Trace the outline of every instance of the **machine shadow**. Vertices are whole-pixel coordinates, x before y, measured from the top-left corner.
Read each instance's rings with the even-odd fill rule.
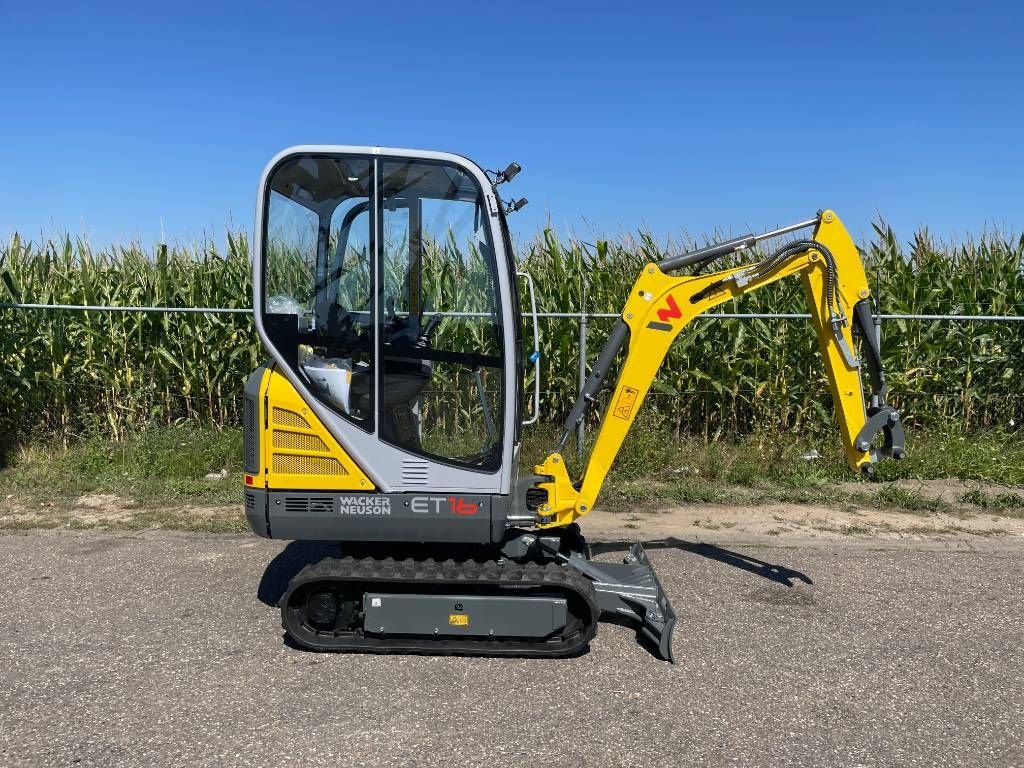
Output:
[[[331,556],[338,557],[340,553],[340,544],[323,541],[291,541],[267,566],[259,582],[257,597],[265,605],[276,608],[290,581],[304,567]]]
[[[806,584],[813,584],[813,580],[803,572],[778,564],[770,563],[745,554],[722,548],[711,544],[686,541],[672,537],[659,540],[643,541],[644,549],[675,549],[695,554],[745,571],[791,588],[797,580]],[[594,554],[627,551],[634,542],[618,541],[591,544],[591,549]]]

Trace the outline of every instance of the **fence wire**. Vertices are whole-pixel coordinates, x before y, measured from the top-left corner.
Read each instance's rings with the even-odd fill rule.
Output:
[[[252,307],[215,307],[107,305],[7,302],[0,304],[0,310],[50,311],[208,315],[252,315]],[[576,321],[578,338],[577,361],[579,382],[581,387],[588,371],[588,324],[592,321],[612,320],[621,317],[621,313],[599,312],[540,312],[522,312],[524,320],[543,319]],[[887,313],[874,316],[879,323],[887,321],[906,321],[950,323],[979,323],[1012,324],[1024,321],[1024,315],[1010,315],[941,313]],[[807,313],[712,312],[696,315],[700,320],[808,320],[812,316]],[[198,403],[217,401],[220,405],[227,401],[235,408],[240,396],[220,394],[188,395],[181,393],[163,393],[155,396],[153,402],[173,400],[194,400]],[[695,395],[715,395],[715,390],[700,388],[689,388],[672,393],[651,392],[650,397],[656,401]],[[962,393],[929,393],[908,391],[901,394],[906,399],[920,397],[953,401],[963,397]],[[577,444],[581,451],[586,438],[586,423],[581,423],[577,435]],[[476,317],[490,317],[488,313],[466,312],[451,312],[447,316]],[[731,397],[753,395],[759,390],[744,388],[728,392]],[[77,381],[75,386],[88,388],[105,386],[97,383]],[[554,392],[545,388],[541,393],[546,403]],[[1005,401],[1015,403],[1019,397],[1011,394]],[[51,383],[67,385],[66,381],[54,379]],[[802,396],[802,391],[793,390],[796,396]]]
[[[68,304],[10,303],[0,303],[1,309],[88,311],[161,313],[230,314],[253,314],[253,308],[137,306],[120,306]],[[882,320],[905,320],[961,322],[1024,322],[1024,315],[975,315],[912,313],[908,314],[878,314],[873,317]],[[697,319],[761,319],[804,320],[812,318],[809,313],[715,313],[698,314]],[[581,320],[586,319],[612,319],[620,317],[621,313],[551,312],[522,312],[523,318],[560,318]],[[451,316],[488,317],[487,313],[452,312],[443,314]]]

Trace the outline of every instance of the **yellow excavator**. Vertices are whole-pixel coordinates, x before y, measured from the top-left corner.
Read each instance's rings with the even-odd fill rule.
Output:
[[[880,459],[904,457],[901,417],[886,401],[886,387],[870,291],[858,249],[833,211],[770,232],[746,235],[643,267],[552,451],[539,465],[520,471],[522,430],[538,419],[541,374],[533,278],[518,270],[505,218],[527,200],[503,200],[498,191],[521,171],[514,162],[502,171],[486,171],[465,157],[443,152],[351,146],[298,146],[277,154],[262,174],[257,201],[253,273],[255,325],[269,358],[245,383],[244,418],[245,513],[254,532],[264,537],[339,542],[339,555],[307,566],[293,577],[280,601],[283,628],[294,644],[309,650],[509,656],[564,656],[580,652],[593,639],[602,616],[630,623],[658,656],[671,661],[675,614],[639,542],[619,564],[593,560],[577,520],[593,510],[602,484],[672,343],[691,319],[731,299],[791,276],[802,281],[850,467],[868,474]],[[618,374],[581,477],[570,477],[561,452],[619,365]],[[716,260],[788,234],[792,239],[769,256],[716,272],[701,272]],[[525,349],[519,279],[533,311],[533,350]],[[532,404],[524,384],[533,366]],[[861,368],[868,371],[867,399]]]

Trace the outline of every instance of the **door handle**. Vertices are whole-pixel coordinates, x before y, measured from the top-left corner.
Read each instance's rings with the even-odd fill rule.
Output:
[[[533,412],[530,418],[522,422],[523,427],[537,423],[539,416],[541,385],[541,369],[540,365],[541,355],[539,347],[539,331],[534,282],[532,277],[528,272],[518,271],[516,274],[525,278],[529,295],[533,328],[533,350],[529,357],[530,362],[534,363],[535,377],[533,399]]]

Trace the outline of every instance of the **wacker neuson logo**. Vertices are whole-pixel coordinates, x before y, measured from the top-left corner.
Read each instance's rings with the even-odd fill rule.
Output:
[[[382,516],[391,515],[391,503],[390,498],[383,496],[359,496],[339,498],[338,511],[339,515]]]

